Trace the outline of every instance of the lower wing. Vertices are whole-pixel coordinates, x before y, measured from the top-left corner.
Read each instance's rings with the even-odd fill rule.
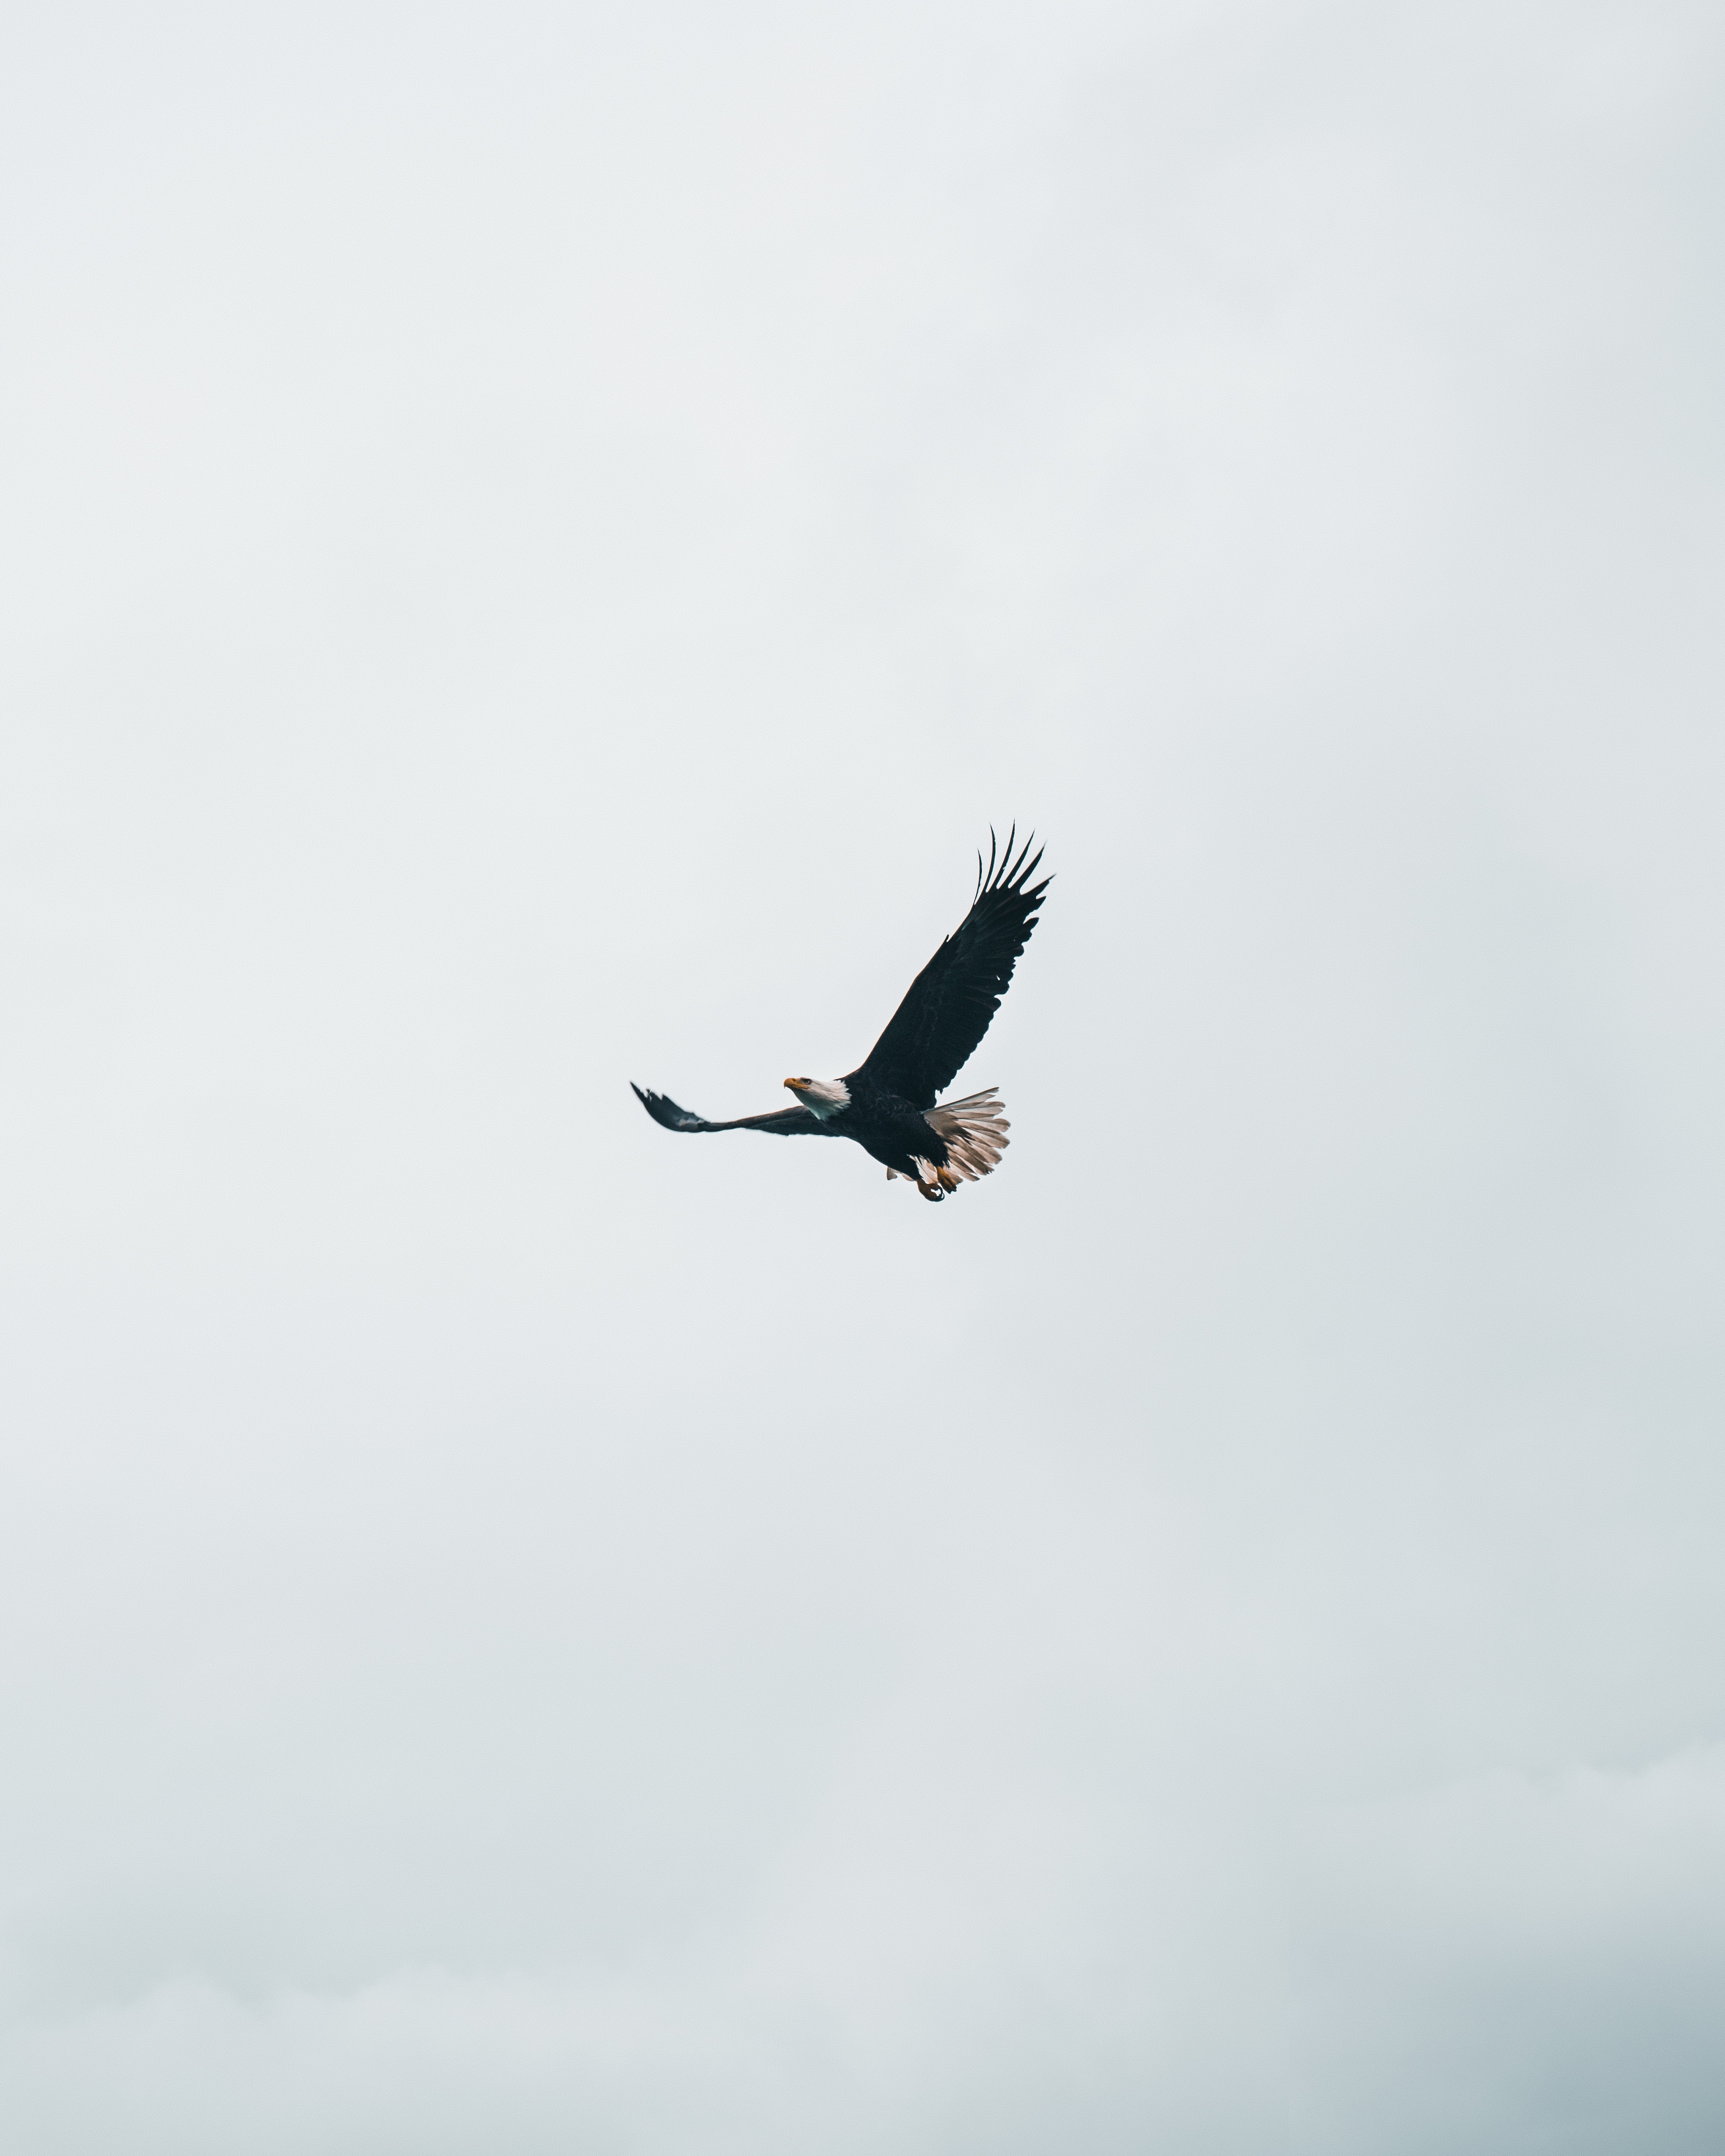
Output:
[[[665,1128],[680,1132],[711,1132],[737,1129],[760,1130],[780,1135],[833,1134],[811,1111],[799,1106],[761,1115],[725,1122],[710,1122],[690,1112],[664,1095],[633,1085],[632,1089],[650,1116]]]

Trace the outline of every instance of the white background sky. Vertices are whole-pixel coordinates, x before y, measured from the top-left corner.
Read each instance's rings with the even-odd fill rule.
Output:
[[[1717,11],[1676,4],[771,7],[13,8],[0,78],[0,969],[3,968],[0,1570],[0,2140],[18,2156],[1044,2156],[1699,2154],[1725,2142],[1725,1570],[1719,1563],[1725,859],[1721,846],[1722,53]],[[1014,1127],[1002,1172],[936,1210],[850,1147],[668,1137],[633,1101],[632,1076],[713,1116],[778,1106],[785,1072],[850,1068],[968,898],[978,839],[1034,822],[1059,880],[1005,1009],[959,1087],[1000,1085]]]

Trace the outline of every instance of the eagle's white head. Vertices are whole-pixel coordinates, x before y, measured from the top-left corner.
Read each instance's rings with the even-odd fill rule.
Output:
[[[788,1077],[783,1081],[786,1087],[793,1091],[801,1104],[823,1122],[830,1119],[849,1106],[850,1098],[848,1089],[841,1080],[826,1081],[805,1077]]]

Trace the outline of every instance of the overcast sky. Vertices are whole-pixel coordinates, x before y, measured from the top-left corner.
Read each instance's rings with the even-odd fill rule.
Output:
[[[1724,34],[1705,4],[738,5],[12,8],[0,74],[0,2141],[22,2156],[1647,2156],[1725,2146],[1724,1266]],[[1001,1171],[935,1209],[853,1147],[669,1137],[639,1111],[632,1077],[714,1116],[781,1106],[784,1074],[850,1069],[970,896],[975,848],[1017,819],[1058,876],[1008,1002],[957,1090],[999,1085],[1014,1127]]]

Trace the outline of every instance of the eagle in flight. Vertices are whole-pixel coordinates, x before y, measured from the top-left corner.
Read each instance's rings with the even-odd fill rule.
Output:
[[[703,1119],[652,1090],[632,1087],[653,1119],[671,1132],[701,1133],[737,1129],[850,1138],[886,1168],[888,1179],[912,1179],[924,1199],[938,1203],[965,1180],[988,1174],[999,1163],[1009,1127],[995,1087],[939,1106],[935,1102],[979,1044],[1010,983],[1015,962],[1031,935],[1050,879],[1029,884],[1043,855],[1028,859],[1031,839],[1013,860],[1015,826],[998,865],[993,833],[986,870],[978,854],[977,891],[966,917],[919,973],[865,1060],[847,1075],[829,1081],[795,1075],[783,1081],[799,1105],[764,1114],[716,1122]]]

